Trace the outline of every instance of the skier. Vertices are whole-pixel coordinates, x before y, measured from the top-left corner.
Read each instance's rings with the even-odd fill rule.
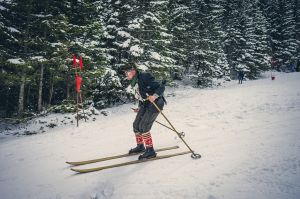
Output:
[[[238,73],[238,76],[239,84],[243,84],[242,83],[244,77],[244,73],[241,69]]]
[[[133,123],[133,132],[134,130],[137,146],[134,148],[130,149],[129,154],[134,154],[144,152],[143,154],[139,156],[139,160],[152,158],[156,157],[156,153],[153,146],[152,137],[150,131],[153,124],[159,113],[155,106],[151,102],[155,102],[162,111],[165,101],[163,95],[165,88],[164,84],[158,82],[150,73],[142,72],[138,71],[134,63],[130,63],[123,67],[127,80],[130,80],[132,88],[134,88],[135,92],[135,96],[139,101],[139,108],[132,108],[137,114],[135,119]]]

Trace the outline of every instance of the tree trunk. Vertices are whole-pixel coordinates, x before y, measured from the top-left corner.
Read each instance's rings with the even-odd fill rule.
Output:
[[[27,93],[26,104],[28,105],[32,104],[30,102],[31,88],[30,84],[29,83]]]
[[[18,116],[21,116],[24,110],[24,92],[25,82],[26,76],[25,72],[23,72],[21,80],[20,89],[19,96],[18,111]]]
[[[6,95],[6,99],[5,110],[6,108],[5,113],[5,117],[8,117],[9,109],[9,99],[10,91],[10,87],[8,87]]]
[[[50,84],[49,100],[49,105],[51,105],[52,98],[53,94],[54,78],[54,76],[52,73]]]
[[[44,69],[44,65],[42,62],[41,64],[40,79],[39,84],[38,99],[38,112],[41,112],[42,108],[42,96],[43,80]]]
[[[69,89],[70,75],[71,70],[68,66],[68,62],[66,59],[66,65],[68,68],[67,76],[66,87],[66,99],[70,98],[69,97]]]

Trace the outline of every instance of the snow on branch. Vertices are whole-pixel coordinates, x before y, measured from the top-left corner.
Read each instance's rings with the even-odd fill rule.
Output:
[[[20,31],[15,28],[11,27],[6,28],[11,32],[13,32],[22,33]]]
[[[43,62],[48,60],[46,59],[42,56],[33,56],[35,57],[31,57],[30,59],[35,61],[42,62]]]
[[[160,23],[160,21],[153,13],[149,12],[147,12],[144,16],[145,19],[149,19],[153,22]]]
[[[19,58],[14,58],[16,59],[9,59],[7,60],[8,62],[13,64],[20,65],[25,64],[25,61],[23,59]]]
[[[142,49],[139,45],[135,45],[131,47],[130,50],[131,54],[135,56],[140,56],[143,52],[143,47]]]
[[[156,52],[150,52],[150,56],[154,59],[157,60],[161,60],[161,56]]]
[[[127,32],[123,31],[122,31],[118,31],[118,33],[116,33],[122,37],[129,38],[132,36]]]
[[[131,41],[131,39],[127,39],[126,41],[122,43],[114,42],[114,44],[122,48],[127,48],[129,45]]]

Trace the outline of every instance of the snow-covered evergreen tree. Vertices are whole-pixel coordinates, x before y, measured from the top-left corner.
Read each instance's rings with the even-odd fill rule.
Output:
[[[298,56],[297,49],[299,45],[297,30],[297,13],[296,8],[299,3],[292,1],[282,1],[278,0],[264,1],[261,0],[261,4],[263,9],[269,25],[268,30],[271,40],[272,54],[273,64],[272,68],[279,70],[285,70],[289,69],[291,65],[297,61],[296,57]]]
[[[141,70],[150,70],[157,78],[174,79],[181,79],[187,76],[198,86],[209,86],[214,78],[235,77],[237,70],[245,70],[247,78],[256,78],[260,72],[270,69],[270,60],[273,68],[279,70],[291,70],[299,62],[300,42],[300,3],[296,0],[257,0],[253,1],[223,0],[177,0],[159,1],[117,0],[79,1],[63,0],[59,1],[15,0],[1,0],[0,5],[0,63],[0,95],[6,97],[0,98],[0,116],[3,109],[6,115],[21,114],[27,111],[33,112],[49,104],[73,103],[75,95],[74,82],[75,71],[72,64],[72,54],[83,57],[84,69],[78,73],[84,78],[82,89],[86,99],[91,99],[95,105],[102,108],[124,100],[126,83],[123,79],[124,75],[120,69],[125,64],[135,61]]]
[[[234,77],[236,76],[236,71],[239,70],[246,70],[244,62],[245,54],[244,49],[246,45],[246,40],[244,37],[243,26],[243,22],[245,22],[241,19],[246,19],[245,12],[243,12],[242,8],[243,8],[242,4],[243,2],[232,0],[228,0],[225,5],[224,21],[223,25],[226,32],[226,38],[224,43],[225,45],[225,51],[230,68],[231,72],[231,76]]]
[[[222,28],[222,21],[224,14],[225,11],[224,6],[224,2],[226,1],[215,0],[211,0],[208,4],[209,11],[207,19],[208,21],[208,27],[210,34],[208,35],[210,40],[210,56],[212,57],[211,61],[213,65],[212,69],[212,78],[218,78],[225,77],[229,75],[230,71],[228,63],[224,49],[223,41],[224,41],[226,37],[226,33]]]
[[[282,68],[284,69],[291,70],[292,66],[295,63],[296,59],[299,55],[297,55],[297,48],[299,48],[299,42],[297,41],[296,18],[294,10],[295,10],[295,4],[293,4],[294,0],[286,0],[282,5],[281,10],[282,8],[282,26],[281,24],[282,30],[282,41],[283,49],[285,49],[281,52],[283,61],[282,64]]]
[[[270,63],[271,53],[268,41],[269,41],[267,26],[268,24],[266,19],[259,7],[259,1],[240,1],[228,0],[225,5],[226,6],[226,10],[224,18],[224,22],[225,28],[227,35],[225,42],[225,51],[227,55],[231,70],[232,77],[236,77],[238,71],[242,70],[246,73],[246,77],[251,78],[249,79],[256,78],[261,72],[270,68]]]
[[[294,6],[295,4],[294,9],[296,25],[296,34],[297,50],[296,57],[297,55],[296,59],[297,58],[295,65],[296,63],[296,67],[299,72],[300,68],[300,1],[298,0],[294,0]]]
[[[171,45],[170,46],[171,52],[171,56],[175,61],[174,65],[174,69],[171,73],[174,79],[182,79],[185,71],[185,69],[189,68],[190,63],[188,58],[192,47],[191,43],[191,39],[192,35],[189,32],[191,28],[192,22],[189,18],[190,12],[190,1],[174,0],[169,0],[169,17],[170,19],[168,25],[168,33],[172,35]]]
[[[189,71],[189,76],[193,79],[197,86],[207,86],[211,85],[212,78],[219,78],[227,74],[229,70],[225,54],[223,50],[222,41],[224,40],[225,34],[221,26],[221,21],[223,14],[223,7],[219,5],[214,1],[192,1],[191,6],[191,19],[193,19],[193,23],[191,29],[191,33],[193,36],[193,48],[190,54],[190,59],[193,60],[191,64],[191,68]]]
[[[258,6],[258,1],[245,1],[245,14],[246,18],[244,20],[245,29],[244,32],[246,43],[244,48],[245,56],[242,63],[239,64],[244,64],[243,70],[246,72],[246,76],[252,79],[258,76],[262,72],[270,69],[270,62],[271,56],[270,58],[271,49],[269,48],[267,30],[266,26],[267,24],[266,20]]]
[[[132,1],[124,6],[127,10],[127,21],[124,29],[118,32],[118,35],[123,37],[123,41],[118,45],[123,47],[129,60],[137,63],[141,70],[150,70],[157,76],[162,76],[166,78],[170,77],[170,71],[175,61],[171,57],[170,44],[172,35],[168,34],[167,24],[168,26],[168,1]]]

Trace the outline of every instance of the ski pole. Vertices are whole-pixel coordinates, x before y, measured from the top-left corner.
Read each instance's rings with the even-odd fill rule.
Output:
[[[162,116],[163,116],[170,125],[175,133],[176,133],[183,142],[185,144],[192,154],[191,156],[194,160],[195,159],[201,158],[201,155],[200,154],[196,154],[190,147],[186,142],[181,135],[174,127],[168,119],[160,109],[154,101],[152,102],[151,102]]]
[[[177,132],[175,131],[171,128],[166,125],[161,123],[157,121],[154,121],[157,123],[171,130],[172,131]],[[184,137],[185,135],[185,133],[184,132],[180,132],[180,136]]]

